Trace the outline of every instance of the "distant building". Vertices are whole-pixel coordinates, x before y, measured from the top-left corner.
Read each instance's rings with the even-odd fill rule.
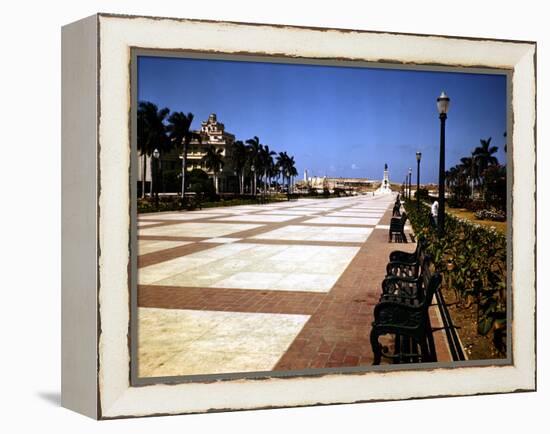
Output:
[[[201,141],[196,140],[190,141],[187,157],[187,170],[199,169],[213,176],[213,171],[207,169],[202,160],[210,146],[214,146],[220,152],[224,159],[224,165],[221,172],[218,175],[219,192],[235,191],[237,180],[232,164],[232,160],[235,137],[234,135],[225,131],[225,125],[217,120],[217,114],[211,113],[207,120],[201,122],[201,128],[198,132],[201,137]]]
[[[349,192],[360,192],[367,191],[373,187],[372,181],[366,178],[352,178],[317,176],[309,176],[306,170],[304,173],[304,181],[300,181],[296,182],[296,188],[300,190],[309,189],[315,190],[319,193],[323,193],[326,189],[331,193],[338,189]]]
[[[219,192],[234,192],[237,188],[237,178],[231,163],[235,138],[233,134],[226,132],[224,124],[218,121],[216,114],[212,112],[207,120],[201,122],[201,128],[196,133],[200,134],[202,141],[192,140],[188,147],[186,168],[188,172],[198,168],[213,177],[212,170],[207,170],[202,160],[210,146],[214,146],[217,150],[221,150],[221,154],[224,158],[224,166],[218,176]],[[162,174],[159,180],[161,183],[160,192],[181,192],[181,177],[179,182],[175,178],[180,177],[182,163],[181,146],[161,156],[161,169]],[[146,191],[149,192],[152,172],[151,158],[147,156]],[[140,157],[138,176],[139,185],[141,185],[143,161]]]

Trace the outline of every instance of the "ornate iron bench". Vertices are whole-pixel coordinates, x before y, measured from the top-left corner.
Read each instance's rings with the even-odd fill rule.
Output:
[[[402,242],[406,243],[407,239],[404,232],[404,228],[407,218],[408,218],[406,212],[403,212],[401,217],[392,217],[390,224],[389,235],[389,243],[393,240],[397,242]]]
[[[374,310],[374,319],[370,336],[374,357],[373,365],[380,364],[382,356],[389,358],[395,363],[405,363],[436,362],[437,358],[429,314],[429,309],[433,298],[441,283],[441,276],[437,273],[432,273],[430,267],[432,260],[428,257],[424,260],[420,275],[416,279],[391,277],[388,281],[379,301]],[[390,354],[388,347],[380,344],[379,337],[389,334],[394,337],[394,343],[393,354]]]
[[[379,301],[388,300],[404,301],[413,300],[422,301],[425,296],[425,289],[428,284],[428,280],[431,275],[431,267],[433,264],[431,257],[429,255],[425,255],[422,260],[419,270],[419,275],[414,277],[389,275],[382,281],[382,292]]]
[[[396,216],[399,217],[401,215],[400,210],[401,205],[400,202],[396,202],[394,205],[392,212],[392,216]]]
[[[389,276],[417,277],[419,273],[422,262],[426,254],[426,249],[427,243],[425,237],[419,237],[415,251],[412,253],[396,250],[390,253],[389,258],[390,262],[386,265],[386,275]]]

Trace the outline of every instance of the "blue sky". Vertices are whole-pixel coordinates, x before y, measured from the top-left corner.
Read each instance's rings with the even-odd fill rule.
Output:
[[[415,151],[422,151],[421,182],[437,182],[439,150],[439,120],[435,100],[443,89],[452,99],[447,121],[446,150],[446,167],[451,167],[470,154],[481,138],[493,137],[491,143],[499,147],[497,156],[501,164],[505,162],[503,133],[506,129],[506,77],[502,75],[359,68],[192,59],[141,56],[138,60],[138,99],[150,101],[174,111],[192,112],[195,117],[193,128],[198,129],[201,121],[214,112],[229,132],[244,141],[256,135],[274,151],[285,151],[294,156],[300,177],[306,168],[310,175],[381,178],[384,163],[388,164],[391,181],[403,182],[409,167],[413,167],[413,182],[416,175]]]

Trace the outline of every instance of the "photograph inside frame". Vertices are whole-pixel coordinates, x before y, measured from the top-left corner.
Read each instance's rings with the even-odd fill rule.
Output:
[[[132,249],[135,262],[131,323],[134,378],[154,381],[162,379],[359,371],[389,367],[463,366],[466,362],[502,363],[508,361],[511,350],[509,256],[511,166],[508,162],[509,78],[508,71],[368,65],[261,59],[205,58],[200,56],[141,53],[134,56],[132,97],[133,147],[132,191],[135,214]]]

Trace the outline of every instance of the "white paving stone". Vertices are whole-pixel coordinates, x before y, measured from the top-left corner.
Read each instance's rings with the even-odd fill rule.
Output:
[[[216,238],[212,238],[200,241],[202,243],[222,243],[224,244],[229,243],[233,243],[242,240],[242,238],[236,238],[222,237],[218,237]]]
[[[204,222],[183,222],[185,223],[180,223],[139,230],[139,235],[156,236],[181,236],[204,237],[223,237],[230,234],[260,227],[260,224],[248,224],[226,223]]]
[[[339,217],[333,217],[323,216],[306,220],[304,223],[324,224],[329,225],[341,224],[344,225],[372,226],[376,225],[380,219],[378,218],[373,218]]]
[[[139,220],[143,221],[154,220],[183,220],[181,221],[194,220],[208,218],[221,216],[220,213],[207,212],[195,211],[190,212],[168,213],[157,213],[143,214],[139,216]]]
[[[314,241],[345,242],[352,242],[361,243],[365,242],[373,229],[369,227],[354,227],[322,226],[289,225],[264,233],[253,236],[252,238],[257,239],[290,240],[288,241]]]
[[[267,244],[239,243],[237,244],[226,244],[142,268],[139,273],[139,284],[147,284],[190,287],[202,287],[281,290],[298,291],[325,292],[329,291],[358,251],[359,247],[329,246],[273,245]]]
[[[184,310],[147,308],[138,308],[139,335],[138,354],[139,377],[150,377],[197,375],[224,373],[266,371],[272,370],[276,364],[309,319],[308,315],[252,313]]]
[[[142,255],[172,248],[186,245],[192,243],[189,241],[177,241],[155,240],[138,240],[138,255]]]
[[[269,223],[283,222],[291,220],[297,218],[297,216],[279,215],[257,214],[246,215],[225,217],[215,219],[215,221],[225,221],[229,222],[238,221],[250,222]]]

